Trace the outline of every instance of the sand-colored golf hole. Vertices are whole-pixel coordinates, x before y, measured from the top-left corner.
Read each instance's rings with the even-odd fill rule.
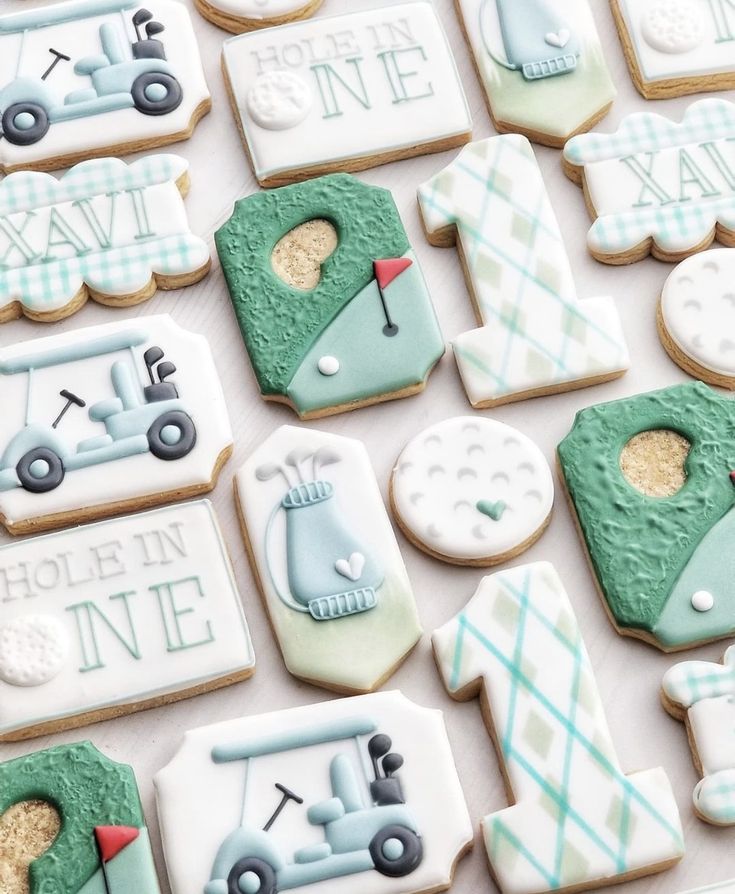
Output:
[[[672,430],[653,430],[640,433],[632,438],[624,447],[620,459],[620,465],[623,475],[631,485],[646,496],[662,498],[673,496],[682,488],[686,480],[686,474],[684,465],[691,448],[690,441]]]
[[[60,817],[55,808],[45,801],[30,800],[15,804],[0,817],[0,893],[5,894],[29,894],[28,866],[51,847],[60,830]]]
[[[338,237],[335,228],[328,220],[314,219],[297,226],[282,237],[273,249],[271,261],[274,272],[282,281],[296,289],[307,291],[314,289],[319,283],[321,276],[321,265],[337,249]]]

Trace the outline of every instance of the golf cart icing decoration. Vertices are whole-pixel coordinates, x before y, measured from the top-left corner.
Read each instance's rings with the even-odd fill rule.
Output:
[[[413,648],[421,633],[411,587],[365,447],[359,441],[317,431],[284,426],[269,437],[236,474],[235,487],[245,542],[264,602],[289,671],[300,678],[336,691],[366,692],[380,685]]]
[[[727,246],[735,241],[735,104],[721,99],[705,99],[690,105],[680,124],[653,113],[637,113],[627,116],[614,134],[587,134],[574,137],[564,148],[564,169],[573,181],[583,186],[587,202],[594,219],[587,238],[590,251],[597,260],[611,264],[626,264],[640,260],[650,254],[663,261],[678,261],[710,245],[715,238]]]
[[[521,133],[542,144],[559,147],[573,134],[591,127],[607,114],[616,92],[605,62],[593,18],[585,0],[477,0],[458,0],[458,8],[495,127],[499,132]]]
[[[673,666],[664,676],[662,686],[662,701],[665,709],[677,719],[685,722],[695,764],[702,778],[693,791],[694,812],[706,822],[723,826],[735,825],[735,755],[733,748],[735,709],[735,647],[731,646],[725,653],[722,665],[707,661],[686,661]]]
[[[387,399],[407,396],[423,389],[427,376],[444,353],[444,345],[425,282],[390,192],[364,183],[348,174],[337,174],[268,192],[261,192],[238,201],[231,219],[214,235],[217,249],[243,337],[263,398],[288,402],[302,418],[322,416]],[[308,292],[285,283],[275,272],[270,259],[274,245],[297,226],[316,219],[329,219],[337,231],[338,247],[323,261],[319,283]]]
[[[114,762],[102,754],[88,741],[39,751],[0,764],[0,815],[14,805],[29,801],[41,800],[55,807],[62,820],[60,832],[48,850],[30,864],[28,871],[30,894],[127,894],[160,894],[149,840],[134,774],[129,766]]]
[[[0,548],[0,741],[21,739],[155,706],[236,682],[252,675],[255,659],[232,570],[211,503],[200,501],[142,513],[19,542]]]
[[[732,584],[733,574],[730,545],[735,518],[735,449],[731,435],[735,419],[735,403],[698,381],[583,409],[577,414],[572,430],[558,446],[560,468],[599,587],[618,632],[646,640],[666,652],[733,635],[735,631]],[[638,433],[655,430],[673,430],[692,444],[685,464],[686,482],[672,497],[648,497],[629,484],[620,468],[620,454],[627,443]]]
[[[507,135],[469,144],[452,163],[419,188],[418,197],[425,230],[432,245],[447,247],[457,243],[480,327],[457,336],[452,346],[468,398],[474,407],[483,408],[548,393],[592,385],[618,377],[628,368],[629,359],[618,314],[611,298],[596,298],[579,301],[559,226],[531,146],[523,136]]]
[[[207,243],[190,232],[182,197],[188,191],[188,162],[174,155],[155,155],[130,164],[111,158],[82,162],[58,180],[46,173],[17,172],[0,181],[0,323],[24,314],[37,320],[56,320],[77,310],[89,296],[106,305],[127,305],[149,298],[157,288],[176,288],[200,280],[210,267]]]
[[[462,702],[480,695],[486,722],[504,769],[510,806],[484,817],[482,831],[494,879],[503,894],[534,894],[554,890],[579,890],[635,878],[668,868],[683,856],[684,846],[676,803],[665,770],[657,768],[624,775],[615,752],[589,658],[564,587],[551,563],[539,562],[485,577],[465,609],[432,635],[437,664],[450,695]]]
[[[24,10],[0,19],[0,170],[8,172],[32,165],[36,169],[52,170],[85,158],[158,146],[188,137],[199,119],[210,109],[210,101],[187,8],[173,0],[153,0],[148,8],[140,7],[136,0],[69,0],[49,8]]]
[[[256,177],[262,186],[278,186],[337,170],[362,170],[389,161],[448,149],[467,143],[472,131],[471,117],[448,42],[432,5],[425,2],[406,2],[391,6],[284,25],[276,32],[266,29],[227,39],[223,48],[223,67],[233,107]]]
[[[634,82],[640,93],[647,98],[662,98],[735,87],[735,58],[733,54],[735,39],[735,11],[728,0],[611,0],[611,5]]]
[[[537,445],[516,429],[497,421],[480,417],[455,417],[430,426],[413,438],[398,457],[391,480],[391,505],[398,524],[413,543],[435,557],[457,564],[491,565],[505,561],[528,548],[541,536],[550,519],[554,492],[551,470]]]
[[[239,33],[257,28],[271,27],[285,24],[311,16],[321,7],[323,0],[195,0],[195,5],[201,14],[222,28],[234,33]]]
[[[307,887],[315,891],[344,890],[347,884],[363,894],[402,894],[445,890],[450,885],[456,862],[472,845],[472,830],[453,761],[441,712],[418,707],[398,692],[383,692],[220,723],[188,732],[176,756],[154,779],[165,855],[173,894],[230,894],[235,891],[268,894]]]
[[[78,330],[11,346],[0,351],[0,375],[4,410],[0,423],[0,518],[11,533],[43,530],[74,521],[104,517],[125,508],[141,508],[212,490],[219,471],[232,450],[232,438],[223,396],[209,347],[203,337],[185,331],[165,315]]]

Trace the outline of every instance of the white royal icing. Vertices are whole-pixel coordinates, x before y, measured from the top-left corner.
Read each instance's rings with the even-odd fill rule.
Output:
[[[397,460],[392,479],[392,501],[401,524],[432,551],[459,561],[495,557],[518,549],[543,527],[551,511],[554,491],[551,471],[539,448],[521,432],[500,422],[480,417],[457,417],[434,425],[423,431],[406,446]]]
[[[270,130],[287,130],[293,128],[306,118],[313,103],[313,95],[309,86],[300,76],[287,71],[265,71],[257,77],[247,94],[246,103],[249,114],[258,126]]]
[[[363,894],[406,894],[447,889],[451,883],[455,862],[472,841],[473,831],[455,768],[441,712],[419,707],[394,690],[232,720],[189,731],[171,762],[155,776],[156,798],[172,894],[200,894],[222,890],[222,878],[211,879],[222,843],[238,829],[262,845],[257,851],[265,861],[280,860],[282,877],[300,873],[313,874],[316,881],[305,890],[326,894],[355,890]],[[423,851],[419,866],[401,877],[392,878],[373,869],[366,845],[388,823],[410,823],[418,833]],[[400,754],[404,762],[394,774],[405,803],[376,807],[370,783],[376,777],[367,744],[374,735],[388,736],[393,754]],[[302,804],[289,802],[265,835],[261,831],[283,795],[274,784],[279,783],[304,800]],[[258,756],[215,763],[211,756],[216,748],[222,757],[253,745]],[[337,819],[325,829],[313,813],[316,804]],[[248,847],[233,848],[234,860],[248,855]],[[351,831],[349,841],[341,837],[348,824]],[[341,763],[339,777],[333,770]]]
[[[662,293],[661,312],[666,331],[678,348],[699,365],[721,376],[735,377],[735,249],[724,248],[698,253],[679,264],[668,277]]]
[[[246,20],[261,21],[265,23],[270,19],[302,11],[309,5],[309,0],[217,0],[213,2],[209,1],[212,7]]]
[[[0,550],[0,736],[50,721],[63,724],[79,715],[176,693],[232,675],[241,678],[253,671],[255,659],[227,551],[209,501],[197,501],[76,528],[10,544]]]
[[[410,2],[388,7],[311,20],[236,36],[225,42],[223,52],[224,67],[232,87],[240,121],[258,179],[310,167],[334,164],[383,152],[409,148],[471,133],[471,118],[447,40],[432,5],[422,2]],[[278,102],[280,127],[289,129],[284,133],[253,110],[250,91],[263,75],[281,71],[299,77],[312,100],[306,116],[284,115],[285,103]]]

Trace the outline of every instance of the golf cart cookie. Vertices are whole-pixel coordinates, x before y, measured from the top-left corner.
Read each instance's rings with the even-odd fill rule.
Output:
[[[701,819],[711,824],[725,826],[735,825],[735,754],[733,747],[735,732],[735,647],[731,646],[725,653],[722,665],[707,661],[686,661],[672,667],[664,677],[662,685],[662,704],[673,717],[686,723],[688,738],[696,768],[703,778],[695,787],[693,794],[694,811]]]
[[[444,353],[444,344],[425,282],[390,191],[365,184],[348,174],[338,174],[268,192],[260,192],[238,201],[231,219],[215,234],[217,250],[251,363],[264,399],[286,402],[303,418],[316,418],[387,400],[409,396],[422,390],[432,369]]]
[[[323,0],[195,0],[196,7],[203,16],[225,30],[236,33],[291,23],[311,16],[321,7]]]
[[[104,756],[88,741],[39,751],[0,764],[0,816],[10,831],[8,852],[0,845],[0,881],[7,884],[1,889],[7,894],[28,891],[32,894],[131,894],[160,894],[147,830],[133,770]],[[41,831],[35,826],[41,822],[45,828]]]
[[[253,673],[255,658],[227,551],[210,502],[201,501],[151,511],[17,542],[0,549],[0,704],[0,741],[19,740],[75,727],[189,697],[245,679]]]
[[[268,894],[307,887],[315,891],[357,890],[362,894],[407,894],[443,891],[450,886],[456,863],[472,845],[472,830],[440,711],[421,708],[394,690],[223,722],[188,732],[172,761],[154,779],[164,850],[173,894],[227,894],[238,890]]]
[[[400,159],[446,150],[463,144],[471,138],[472,121],[452,53],[433,5],[425,2],[406,2],[391,6],[328,17],[253,32],[228,39],[223,46],[222,66],[232,105],[256,178],[263,187],[280,186],[335,171],[358,171]]]
[[[479,141],[464,148],[454,161],[418,188],[419,207],[428,241],[439,248],[457,245],[479,328],[460,334],[453,343],[454,354],[467,395],[474,408],[487,408],[518,400],[594,385],[622,376],[630,360],[613,298],[601,297],[580,301],[556,216],[530,143],[523,136],[507,135]]]
[[[296,677],[331,690],[350,693],[370,691],[380,686],[406,657],[421,636],[414,596],[367,452],[359,441],[309,429],[284,426],[275,431],[250,457],[234,478],[236,498],[249,559],[288,670]]]
[[[211,103],[189,14],[183,4],[172,0],[151,0],[150,8],[141,7],[136,0],[73,0],[39,8],[30,8],[0,18],[0,170],[6,173],[23,168],[54,170],[93,157],[137,152],[188,138],[201,117],[209,111]]]
[[[23,315],[39,321],[55,321],[75,313],[89,298],[112,307],[127,306],[149,299],[158,288],[173,290],[199,281],[209,270],[210,260],[206,243],[190,231],[183,200],[189,186],[188,162],[176,156],[160,154],[131,163],[111,158],[82,162],[58,180],[44,173],[17,172],[0,181],[0,323]]]
[[[40,531],[169,502],[210,491],[232,449],[232,436],[223,396],[209,346],[203,337],[183,330],[165,314],[93,327],[17,344],[0,350],[0,386],[3,396],[3,412],[0,416],[0,520],[12,534]]]
[[[612,621],[619,633],[639,638],[665,651],[675,651],[735,634],[732,551],[730,547],[735,519],[735,447],[732,436],[735,419],[735,403],[701,383],[690,383],[583,409],[577,414],[572,430],[557,447],[560,469],[598,585]]]
[[[560,148],[571,135],[590,129],[608,113],[616,94],[587,0],[456,0],[464,32],[472,52],[477,73],[485,93],[488,108],[496,130],[501,133],[519,133],[540,144]]]
[[[690,375],[714,385],[735,390],[735,342],[730,336],[735,330],[735,295],[732,289],[732,283],[735,276],[735,251],[731,249],[712,249],[692,256],[679,264],[669,276],[664,286],[658,309],[657,320],[660,339],[669,356]]]
[[[621,265],[637,262],[650,254],[662,261],[677,262],[706,248],[716,239],[725,245],[735,245],[735,104],[721,99],[705,99],[690,105],[680,124],[656,114],[638,113],[628,115],[613,134],[584,134],[569,140],[564,150],[564,165],[566,174],[584,189],[585,201],[594,221],[586,241],[591,255],[603,263]]]
[[[624,775],[613,745],[589,657],[563,585],[551,563],[538,562],[485,577],[464,610],[432,635],[436,662],[450,696],[462,702],[480,696],[483,717],[502,766],[510,805],[483,818],[482,832],[494,880],[503,894],[539,894],[546,891],[585,890],[663,871],[679,861],[684,852],[681,823],[670,783],[663,769],[655,768]]]
[[[413,438],[399,456],[393,471],[390,488],[391,508],[401,529],[412,543],[434,557],[454,564],[485,566],[508,561],[527,549],[541,536],[550,521],[554,492],[551,470],[537,445],[516,429],[497,421],[476,416],[452,418],[429,427]]]
[[[735,38],[732,10],[728,0],[611,0],[611,6],[633,81],[639,92],[647,99],[661,99],[695,93],[735,88],[735,58],[732,52],[732,42]]]

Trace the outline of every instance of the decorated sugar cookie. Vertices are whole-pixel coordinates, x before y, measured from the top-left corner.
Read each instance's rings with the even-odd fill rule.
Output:
[[[232,448],[232,437],[223,395],[209,346],[202,336],[184,331],[170,318],[164,315],[106,324],[16,344],[0,350],[0,387],[3,397],[3,412],[0,416],[0,520],[11,533],[28,533],[155,505],[210,491]]]
[[[188,138],[201,117],[209,111],[211,103],[191,22],[185,6],[174,0],[153,0],[143,8],[136,0],[71,0],[46,8],[30,8],[0,18],[0,172],[23,169],[48,170],[64,167],[82,159],[142,150]]]
[[[692,375],[709,383],[731,389],[735,389],[735,290],[733,286],[735,275],[735,252],[731,249],[714,249],[695,255],[679,264],[669,276],[664,287],[658,310],[658,329],[663,346],[675,362]]]
[[[460,334],[453,343],[454,353],[468,398],[475,408],[484,408],[522,399],[597,384],[623,375],[630,362],[614,300],[608,297],[579,300],[559,226],[531,146],[523,136],[509,135],[479,141],[464,148],[456,160],[419,188],[418,197],[425,230],[432,245],[446,247],[457,244],[480,328]]]
[[[357,171],[395,160],[445,150],[468,142],[472,129],[471,118],[451,51],[436,12],[428,2],[405,2],[383,8],[361,10],[249,33],[226,40],[223,50],[223,68],[233,108],[256,176],[262,187],[279,186],[334,171]]]
[[[690,105],[679,124],[654,113],[636,113],[626,116],[614,134],[584,134],[569,140],[564,150],[564,167],[569,177],[584,188],[586,201],[594,221],[588,235],[588,246],[592,255],[600,262],[617,265],[634,263],[650,254],[662,261],[679,261],[709,246],[715,238],[727,246],[735,241],[735,142],[735,104],[721,99],[705,99]]]
[[[197,8],[201,14],[218,26],[234,33],[238,33],[255,29],[282,25],[308,17],[317,11],[324,0],[194,0]]]
[[[182,200],[189,187],[188,163],[175,155],[153,155],[130,164],[111,158],[82,162],[57,181],[52,175],[18,171],[0,182],[0,323],[24,314],[36,320],[55,321],[76,312],[88,298],[112,306],[127,306],[150,298],[157,288],[174,289],[199,281],[209,270],[210,260],[206,243],[191,232]]]
[[[611,0],[612,9],[635,86],[644,97],[652,99],[735,88],[735,58],[732,51],[735,40],[735,18],[730,0]]]
[[[665,709],[677,719],[685,721],[695,765],[703,778],[696,786],[693,793],[694,810],[699,817],[709,823],[725,826],[735,825],[735,755],[733,748],[735,709],[735,646],[726,651],[722,664],[705,661],[686,661],[672,667],[665,675],[662,684],[662,701]]]
[[[733,635],[735,629],[731,533],[735,520],[735,448],[731,434],[735,420],[735,403],[701,383],[690,383],[580,410],[571,431],[558,447],[560,468],[598,584],[617,632],[646,640],[666,652]]]
[[[624,775],[611,739],[589,658],[564,587],[551,563],[539,562],[485,577],[467,607],[433,634],[435,657],[449,695],[461,701],[481,696],[486,724],[499,753],[511,805],[482,819],[482,832],[494,878],[503,894],[534,894],[554,890],[583,890],[665,870],[682,858],[684,850],[680,820],[668,778],[661,767]]]
[[[104,756],[88,741],[39,751],[0,764],[0,814],[3,824],[10,827],[7,851],[0,843],[0,877],[5,893],[24,890],[27,881],[30,894],[129,894],[160,894],[147,830],[133,770]]]
[[[236,890],[268,894],[288,890],[331,891],[351,889],[366,894],[407,894],[448,889],[458,860],[472,845],[473,833],[440,711],[421,708],[396,691],[343,699],[220,723],[188,732],[174,759],[153,779],[172,894],[227,894]]]
[[[545,529],[550,519],[554,491],[551,471],[539,448],[518,430],[497,421],[477,416],[448,419],[424,430],[407,445],[397,460],[391,480],[391,503],[395,517],[407,537],[417,546],[437,558],[463,565],[494,565],[514,557],[532,545]]]
[[[0,704],[0,740],[20,739],[68,728],[187,697],[247,678],[254,670],[254,655],[229,559],[211,504],[202,501],[164,508],[18,542],[0,549]]]
[[[522,133],[535,142],[560,148],[570,136],[590,128],[606,115],[617,93],[606,65],[594,21],[586,0],[467,0],[458,0],[457,6],[495,128],[501,133]]]
[[[288,402],[302,419],[319,417],[386,400],[408,396],[422,390],[433,367],[444,353],[444,344],[423,276],[389,190],[367,185],[347,174],[338,174],[268,192],[261,192],[238,201],[231,219],[215,234],[217,249],[251,363],[264,399]]]
[[[381,685],[414,647],[421,634],[413,593],[367,452],[359,441],[310,429],[281,426],[254,452],[236,475],[235,487],[242,528],[253,570],[288,670],[297,677],[339,692],[366,692]]]

